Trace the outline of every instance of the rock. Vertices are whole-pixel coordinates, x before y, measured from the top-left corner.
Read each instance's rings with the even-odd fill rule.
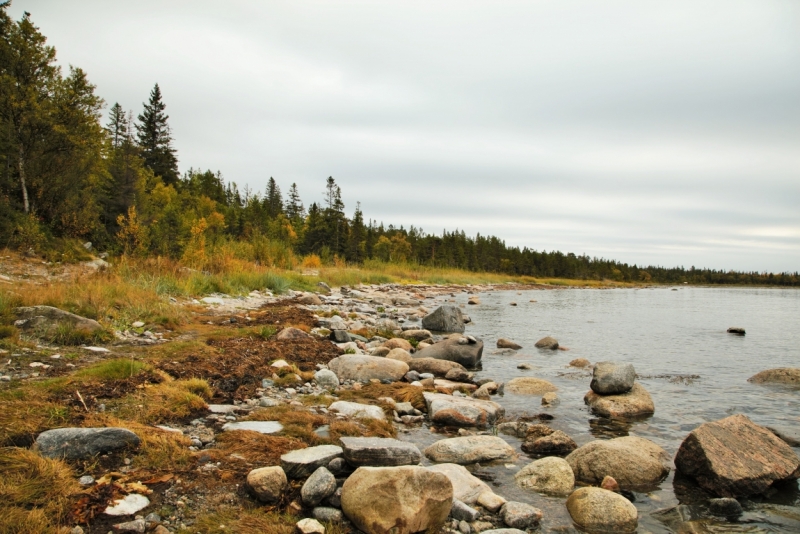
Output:
[[[113,525],[113,529],[117,531],[126,532],[133,532],[144,533],[146,530],[146,524],[144,519],[135,519],[137,520],[117,524]]]
[[[457,382],[468,382],[472,379],[472,374],[462,368],[454,368],[449,370],[445,376],[446,380]]]
[[[538,439],[553,434],[555,430],[544,424],[539,423],[535,424],[526,422],[519,422],[517,425],[517,435],[524,438],[529,441]]]
[[[330,295],[332,292],[331,288],[329,285],[322,281],[321,281],[317,283],[317,287],[319,287],[321,292],[322,292],[327,295]]]
[[[404,339],[409,340],[413,339],[417,341],[424,341],[432,338],[432,334],[429,330],[421,329],[413,329],[409,330],[404,330],[401,335]]]
[[[276,337],[277,340],[290,340],[305,339],[313,337],[304,331],[297,328],[291,327],[286,327],[279,332]]]
[[[542,493],[554,495],[568,495],[572,490],[575,484],[575,478],[571,468],[565,459],[554,457],[545,457],[528,464],[514,475],[515,481],[519,486]]]
[[[322,301],[316,294],[310,293],[306,293],[297,299],[298,304],[309,305],[322,305]]]
[[[342,490],[339,486],[332,496],[330,496],[325,500],[325,504],[329,506],[337,508],[341,508],[341,494]]]
[[[392,338],[383,343],[382,347],[383,346],[390,349],[402,349],[409,353],[414,350],[412,345],[406,339],[398,338]]]
[[[464,343],[460,340],[468,338],[453,339],[452,337],[423,349],[414,354],[414,359],[425,358],[431,358],[456,362],[468,369],[474,369],[480,365],[484,345],[482,341],[476,340],[474,343],[470,341]]]
[[[384,357],[388,355],[391,351],[391,350],[385,347],[381,346],[374,348],[370,350],[370,355],[378,357]]]
[[[518,350],[522,348],[522,346],[508,339],[504,338],[498,339],[496,344],[497,348],[504,348],[509,349]]]
[[[493,513],[498,512],[503,505],[507,502],[504,498],[495,494],[490,489],[489,491],[485,491],[478,496],[476,503],[485,509]]]
[[[526,531],[514,528],[499,528],[501,529],[495,529],[481,530],[479,534],[527,534]],[[492,523],[487,523],[490,525]]]
[[[133,493],[124,497],[124,498],[115,500],[113,505],[107,507],[104,511],[105,515],[118,516],[132,515],[149,506],[150,502],[148,498],[142,495]]]
[[[366,355],[350,355],[346,354],[333,359],[328,364],[329,369],[335,373],[340,380],[353,380],[361,382],[368,382],[372,379],[396,381],[401,380],[409,370],[409,365],[401,361]]]
[[[222,427],[222,431],[243,430],[248,430],[258,432],[264,434],[274,434],[283,430],[282,424],[276,421],[237,421],[224,424]]]
[[[558,349],[559,345],[558,341],[552,337],[548,336],[538,340],[535,344],[535,348],[555,350]]]
[[[96,321],[50,306],[39,305],[28,307],[19,307],[14,310],[16,318],[15,325],[24,330],[34,330],[42,334],[54,332],[61,327],[65,326],[75,330],[91,333],[99,332],[104,328]]]
[[[399,415],[414,415],[418,413],[410,402],[396,402],[395,405],[395,411],[397,411]]]
[[[558,396],[553,392],[547,392],[542,395],[541,404],[544,406],[550,406],[556,404],[558,401]]]
[[[329,333],[329,338],[336,343],[340,344],[344,343],[348,343],[352,341],[350,334],[346,330],[342,329],[334,329]]]
[[[171,534],[169,530],[165,527],[162,525],[158,525],[150,532],[153,534]]]
[[[509,501],[500,509],[500,515],[506,525],[513,528],[524,530],[536,527],[543,516],[542,511],[528,504],[519,502]]]
[[[468,302],[466,302],[470,305],[479,305],[480,303],[480,298],[476,296],[472,296],[468,298]]]
[[[445,426],[466,427],[473,426],[483,428],[494,424],[505,413],[502,406],[492,401],[486,401],[469,398],[455,397],[448,395],[425,392],[423,393],[430,419],[435,424]]]
[[[433,312],[422,319],[422,327],[430,331],[463,333],[465,329],[462,314],[460,310],[457,306],[449,305],[442,305]]]
[[[302,534],[325,534],[325,528],[320,522],[315,519],[310,518],[306,518],[297,522],[296,525],[297,530]]]
[[[779,438],[792,447],[800,447],[800,430],[793,427],[785,426],[771,426],[766,428],[769,430]]]
[[[481,514],[478,511],[459,500],[454,499],[450,514],[453,519],[470,522],[477,520]]]
[[[428,470],[443,474],[448,478],[451,483],[454,492],[453,497],[467,504],[474,504],[484,492],[493,493],[488,485],[473,475],[464,467],[458,464],[446,463],[429,466]]]
[[[422,460],[422,454],[415,444],[391,438],[361,437],[341,437],[340,441],[343,448],[345,460],[354,467],[371,466],[387,466],[416,465]]]
[[[434,375],[437,377],[446,377],[447,373],[453,369],[458,369],[466,372],[465,367],[456,362],[431,358],[415,358],[410,362],[408,362],[410,369],[419,373],[429,373]]]
[[[582,368],[589,367],[591,364],[589,360],[584,358],[576,358],[578,359],[574,359],[569,362],[569,366],[578,368]]]
[[[577,448],[576,442],[561,430],[557,430],[546,436],[526,440],[521,447],[524,452],[540,456],[564,456],[569,454]]]
[[[513,447],[500,437],[483,435],[476,435],[450,438],[437,441],[423,451],[426,457],[432,461],[441,463],[470,464],[478,462],[506,461],[514,459],[516,455]]]
[[[141,328],[145,326],[145,323],[141,321],[136,321],[131,324],[132,329],[133,328]]]
[[[627,436],[608,440],[596,440],[580,447],[567,456],[566,459],[573,471],[576,481],[588,484],[600,484],[605,476],[612,476],[623,488],[655,485],[666,477],[670,470],[669,457],[661,447],[646,439],[632,436]]]
[[[395,348],[390,350],[388,354],[386,354],[385,358],[390,359],[401,361],[407,364],[414,360],[411,355],[407,350],[400,348]]]
[[[477,390],[478,388],[475,384],[469,383],[456,382],[445,379],[434,379],[434,386],[437,391],[442,393],[451,394],[455,391],[459,391],[462,393],[468,394]]]
[[[507,387],[509,391],[519,394],[542,395],[545,393],[557,391],[557,387],[545,380],[531,377],[519,377],[513,379],[508,382]]]
[[[308,476],[321,466],[325,466],[335,458],[343,456],[343,451],[341,447],[333,445],[321,445],[302,449],[289,452],[281,456],[281,466],[288,477],[294,479],[304,478]]]
[[[340,384],[339,380],[336,374],[332,371],[328,369],[323,369],[315,372],[314,378],[318,386],[324,389],[328,389],[330,390],[338,388]]]
[[[632,533],[636,531],[638,524],[638,513],[636,507],[624,497],[616,493],[599,488],[591,487],[584,487],[577,490],[570,495],[566,503],[568,511],[573,521],[580,527],[590,533]]]
[[[317,505],[336,491],[337,486],[335,476],[325,467],[318,467],[306,481],[301,488],[301,498],[304,504],[312,507]]]
[[[332,507],[315,507],[312,511],[313,518],[321,522],[328,523],[341,523],[344,518],[342,511]]]
[[[800,385],[800,368],[778,368],[762,371],[748,379],[748,382],[760,384],[777,384]]]
[[[270,466],[252,470],[247,476],[246,483],[248,488],[259,501],[269,504],[277,503],[288,486],[288,481],[284,470],[279,466]]]
[[[593,370],[593,377],[590,384],[590,388],[596,393],[603,395],[615,395],[629,392],[633,386],[636,376],[633,364],[604,361],[596,364]]]
[[[603,479],[600,485],[601,488],[611,491],[616,492],[620,492],[621,488],[617,482],[613,477],[607,475]]]
[[[36,440],[35,445],[41,455],[50,458],[67,459],[71,460],[88,458],[101,454],[130,447],[138,447],[140,443],[139,437],[128,429],[112,427],[104,428],[63,428],[48,430],[40,433]]]
[[[349,520],[360,530],[368,534],[410,534],[438,526],[446,519],[450,512],[453,500],[453,486],[445,475],[422,467],[414,466],[401,466],[399,467],[360,467],[347,479],[342,487],[342,510]]]
[[[710,423],[704,423],[689,434],[682,443],[675,457],[675,465],[681,473],[695,479],[701,487],[714,494],[724,497],[734,497],[761,494],[776,482],[794,480],[800,477],[800,459],[790,447],[766,428],[757,425],[744,415],[738,414]]]
[[[336,401],[327,408],[331,411],[337,412],[348,417],[373,419],[380,420],[386,420],[386,415],[381,407],[373,405],[360,404],[355,402],[341,401]]]
[[[743,509],[740,503],[734,498],[717,498],[709,500],[709,509],[713,515],[734,518],[741,516],[743,512]]]
[[[616,395],[599,395],[591,390],[584,396],[584,401],[595,414],[605,417],[634,417],[650,415],[654,413],[654,404],[650,395],[639,383],[634,383],[632,389],[627,393]]]
[[[741,327],[731,327],[727,329],[727,333],[730,333],[740,335],[745,335],[745,328]]]

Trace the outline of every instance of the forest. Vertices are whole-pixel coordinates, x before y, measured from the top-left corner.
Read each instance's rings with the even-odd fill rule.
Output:
[[[278,268],[293,268],[305,258],[327,265],[360,265],[367,261],[393,262],[540,277],[658,283],[800,285],[799,273],[736,272],[678,267],[640,266],[590,256],[509,246],[496,236],[468,235],[456,229],[432,235],[419,228],[365,220],[359,203],[347,214],[339,185],[332,176],[325,180],[322,201],[303,202],[294,183],[284,189],[271,177],[263,193],[224,179],[222,172],[189,168],[180,173],[164,96],[156,83],[138,114],[113,103],[105,120],[106,103],[82,69],[71,66],[66,72],[56,63],[56,52],[27,13],[17,22],[7,14],[8,1],[0,7],[0,246],[38,253],[47,250],[62,250],[62,260],[69,261],[75,243],[91,241],[94,247],[117,255],[170,257],[194,268],[213,271],[221,254]]]

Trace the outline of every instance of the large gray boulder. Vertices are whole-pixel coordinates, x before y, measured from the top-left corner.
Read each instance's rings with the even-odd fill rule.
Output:
[[[422,319],[422,324],[423,328],[431,331],[457,333],[463,333],[465,329],[463,318],[461,311],[457,306],[449,305],[442,305],[431,313]]]
[[[409,365],[401,361],[374,356],[345,354],[331,360],[328,365],[329,369],[335,373],[340,380],[353,380],[363,382],[368,382],[372,379],[398,381],[409,371]]]
[[[636,532],[638,524],[638,512],[635,506],[624,497],[611,491],[595,487],[584,487],[577,490],[570,495],[566,503],[567,509],[573,521],[584,530],[591,533],[617,533],[624,534]]]
[[[474,369],[480,364],[484,345],[483,341],[479,340],[474,340],[467,337],[457,337],[453,338],[449,338],[418,351],[413,355],[415,359],[424,358],[431,358],[456,362],[468,369]]]
[[[128,429],[112,427],[105,428],[63,428],[44,431],[36,439],[35,446],[42,456],[50,458],[60,458],[72,460],[89,458],[98,455],[130,447],[138,447],[140,443],[139,437]]]
[[[385,466],[416,465],[421,461],[422,455],[419,449],[415,444],[391,438],[361,437],[341,437],[340,441],[342,445],[345,460],[354,467],[371,466]]]
[[[341,447],[333,445],[318,445],[320,446],[310,447],[289,452],[280,457],[281,466],[288,477],[294,479],[306,478],[320,467],[328,465],[332,459],[343,457],[343,451]]]
[[[15,309],[16,320],[15,325],[24,330],[34,330],[41,333],[54,331],[61,327],[66,326],[76,330],[92,333],[102,330],[102,326],[97,321],[80,316],[54,307],[42,305],[36,306],[24,307],[19,307]]]
[[[443,426],[464,427],[476,427],[483,428],[493,425],[498,419],[504,415],[504,408],[496,402],[463,397],[455,397],[450,395],[425,392],[424,396],[428,413],[432,423]]]
[[[608,440],[596,440],[580,447],[565,457],[578,482],[599,485],[606,476],[613,477],[622,488],[656,485],[670,473],[670,458],[660,446],[646,439],[633,436],[627,436]]]
[[[424,451],[425,456],[434,462],[445,463],[453,463],[465,465],[479,462],[508,461],[516,457],[514,448],[501,438],[496,436],[476,435],[474,436],[464,436],[440,440],[427,447]]]
[[[629,363],[624,363],[605,361],[596,364],[593,370],[593,377],[590,384],[590,388],[595,392],[601,395],[623,394],[631,390],[635,381],[636,375],[633,365]]]

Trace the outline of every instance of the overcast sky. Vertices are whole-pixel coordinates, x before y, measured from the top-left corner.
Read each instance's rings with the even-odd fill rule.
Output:
[[[57,51],[60,63],[83,68],[109,106],[116,102],[138,114],[154,83],[162,88],[182,172],[190,167],[222,171],[226,179],[262,192],[271,175],[285,191],[295,181],[306,204],[321,200],[325,179],[331,174],[341,186],[348,215],[360,200],[366,217],[440,233],[444,228],[498,235],[509,244],[613,258],[631,263],[778,271],[800,271],[800,1],[643,1],[403,2],[200,1],[14,0],[10,13],[17,19],[26,9]]]

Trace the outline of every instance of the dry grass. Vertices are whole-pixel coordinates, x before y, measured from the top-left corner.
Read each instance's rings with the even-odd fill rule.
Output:
[[[10,399],[0,401],[0,446],[10,445],[25,446],[29,445],[40,432],[48,429],[67,425],[74,415],[72,409],[57,403],[44,400]]]
[[[301,408],[285,405],[281,406],[260,409],[251,413],[246,419],[258,421],[279,421],[283,426],[282,435],[300,440],[310,445],[316,445],[327,441],[314,433],[314,429],[326,424],[330,421],[327,416],[310,412]]]
[[[189,379],[187,380],[169,380],[159,384],[147,386],[130,395],[109,403],[110,409],[115,410],[117,417],[143,424],[156,424],[183,420],[207,409],[206,400],[200,395],[205,395],[210,399],[211,387],[202,379]]]
[[[280,456],[293,450],[301,449],[307,446],[303,441],[289,437],[266,435],[254,431],[242,430],[235,430],[219,434],[216,439],[216,448],[204,450],[218,461],[223,461],[230,464],[237,460],[236,454],[245,460],[237,459],[243,463],[240,470],[247,472],[252,469],[258,467],[280,465]]]
[[[340,437],[381,437],[385,438],[396,437],[397,433],[395,428],[391,421],[387,420],[378,420],[370,418],[361,418],[354,420],[335,420],[330,425],[330,434],[332,442],[337,442]]]
[[[258,508],[250,509],[244,509],[237,507],[229,507],[199,517],[193,526],[179,531],[179,534],[193,534],[197,533],[210,534],[229,534],[233,532],[240,534],[293,534],[295,530],[295,524],[298,519],[290,515],[264,511]]]
[[[376,401],[368,403],[380,405],[377,399],[383,397],[389,397],[398,402],[410,402],[416,409],[425,410],[425,404],[423,394],[423,388],[400,383],[386,384],[377,384],[371,383],[366,385],[359,390],[345,390],[340,392],[339,396],[341,400],[353,401],[357,400]]]

